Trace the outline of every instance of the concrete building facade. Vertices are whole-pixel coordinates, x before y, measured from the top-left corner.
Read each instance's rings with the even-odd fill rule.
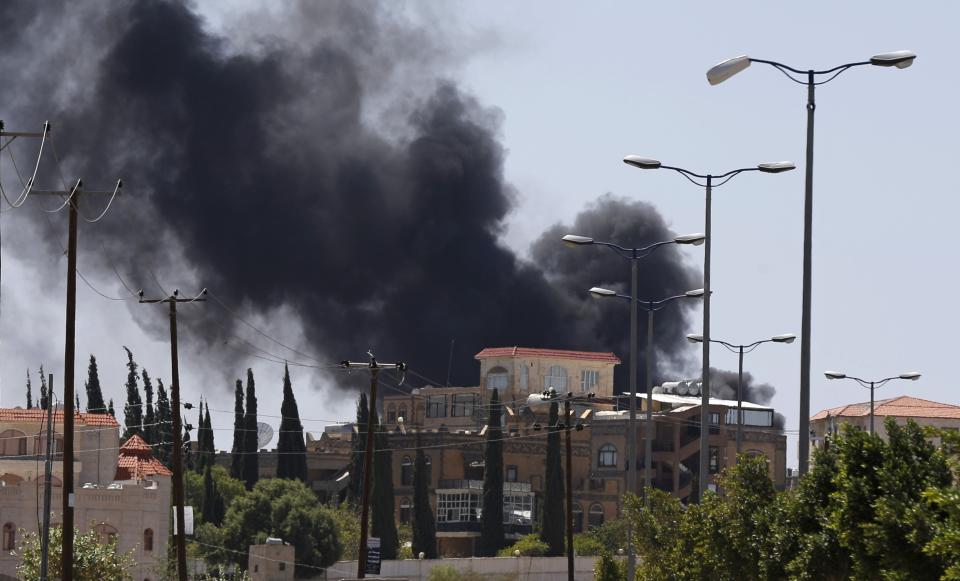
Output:
[[[905,395],[878,400],[874,404],[874,430],[881,438],[887,439],[887,432],[884,424],[887,417],[894,418],[897,423],[903,426],[909,419],[922,426],[928,426],[955,430],[960,429],[960,406],[932,401]],[[869,422],[870,406],[869,402],[844,405],[820,411],[810,418],[811,440],[814,447],[823,447],[827,435],[838,433],[842,424],[848,424],[864,430],[869,430]]]

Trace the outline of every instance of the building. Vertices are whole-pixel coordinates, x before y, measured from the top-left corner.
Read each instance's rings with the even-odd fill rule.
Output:
[[[275,538],[267,538],[264,544],[250,546],[248,552],[248,573],[251,581],[290,581],[294,580],[295,547]]]
[[[874,428],[876,434],[885,439],[887,435],[884,423],[887,417],[894,418],[897,423],[903,425],[910,419],[922,426],[928,426],[955,430],[960,429],[960,406],[926,400],[910,396],[902,395],[897,397],[874,401]],[[811,417],[810,421],[811,437],[814,447],[823,446],[826,435],[839,433],[840,424],[849,424],[864,430],[869,430],[870,403],[866,402],[850,404],[824,410]]]
[[[138,566],[132,573],[137,581],[158,579],[157,570],[166,558],[170,508],[171,472],[152,456],[150,446],[136,435],[119,447],[119,425],[112,416],[105,414],[75,413],[75,524],[77,528],[97,531],[105,542],[116,538],[120,552],[132,551]],[[46,412],[38,408],[25,409],[0,409],[0,521],[3,531],[0,553],[0,580],[16,579],[17,558],[10,554],[24,533],[36,533],[41,520],[46,448]],[[51,482],[52,490],[52,524],[62,523],[62,483],[63,413],[55,410],[53,420],[54,440]]]
[[[579,532],[619,517],[630,463],[626,453],[628,422],[626,397],[613,397],[613,369],[621,361],[612,353],[507,347],[483,349],[478,355],[481,385],[465,387],[425,387],[406,394],[389,394],[382,399],[383,416],[390,431],[390,446],[393,450],[395,502],[399,522],[410,522],[413,493],[413,469],[416,447],[423,447],[431,470],[431,490],[441,555],[473,556],[479,532],[484,452],[491,390],[497,387],[504,405],[504,522],[509,538],[533,532],[544,490],[547,410],[527,408],[527,397],[552,387],[561,393],[597,394],[597,405],[574,405],[574,413],[585,429],[572,432],[574,527]],[[699,458],[700,386],[689,383],[664,384],[652,398],[655,426],[652,485],[687,500],[693,492]],[[744,451],[768,458],[771,478],[779,488],[785,486],[786,438],[775,424],[774,409],[744,402]],[[735,462],[736,401],[710,399],[710,478]],[[644,430],[641,412],[638,445],[638,484],[644,483]],[[647,407],[645,394],[638,395],[640,412]]]

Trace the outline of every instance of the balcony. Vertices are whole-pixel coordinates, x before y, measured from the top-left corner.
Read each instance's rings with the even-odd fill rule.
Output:
[[[483,487],[483,481],[471,479],[441,479],[438,484],[437,489],[452,490],[477,490],[482,491]],[[527,482],[503,482],[503,488],[504,492],[531,492],[531,484]]]

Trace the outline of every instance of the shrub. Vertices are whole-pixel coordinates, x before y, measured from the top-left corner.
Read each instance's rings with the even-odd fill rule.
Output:
[[[538,534],[530,534],[522,537],[514,544],[499,551],[498,556],[505,557],[514,556],[514,552],[519,550],[521,556],[544,556],[549,549],[548,545],[539,539]]]
[[[602,554],[595,567],[595,581],[625,581],[626,577],[626,570],[625,563],[621,560],[614,559],[610,554],[606,552]]]
[[[576,555],[587,556],[598,556],[608,551],[602,542],[594,536],[588,533],[582,533],[574,536],[574,549]]]

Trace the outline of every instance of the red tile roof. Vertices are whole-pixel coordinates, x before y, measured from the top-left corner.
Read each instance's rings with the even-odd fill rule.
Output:
[[[26,422],[37,423],[46,421],[46,411],[39,408],[24,409],[20,408],[0,408],[0,422]],[[106,414],[75,412],[75,423],[92,426],[98,426],[119,427],[119,423],[112,416]],[[55,423],[62,423],[64,418],[63,410],[55,410],[53,418]]]
[[[877,400],[874,407],[876,416],[916,417],[925,418],[960,419],[960,406],[926,400],[909,396],[900,396],[893,398]],[[832,417],[861,417],[868,416],[870,408],[869,402],[865,402],[836,407],[824,410],[811,417],[811,420],[825,419],[828,415]]]
[[[136,480],[141,480],[153,475],[172,476],[172,472],[152,455],[152,448],[139,435],[134,435],[120,447],[117,469],[115,479],[119,481]]]
[[[621,360],[613,352],[595,352],[519,347],[499,347],[497,348],[486,348],[475,355],[475,359],[479,359],[499,357],[543,357],[604,362],[620,364]]]

